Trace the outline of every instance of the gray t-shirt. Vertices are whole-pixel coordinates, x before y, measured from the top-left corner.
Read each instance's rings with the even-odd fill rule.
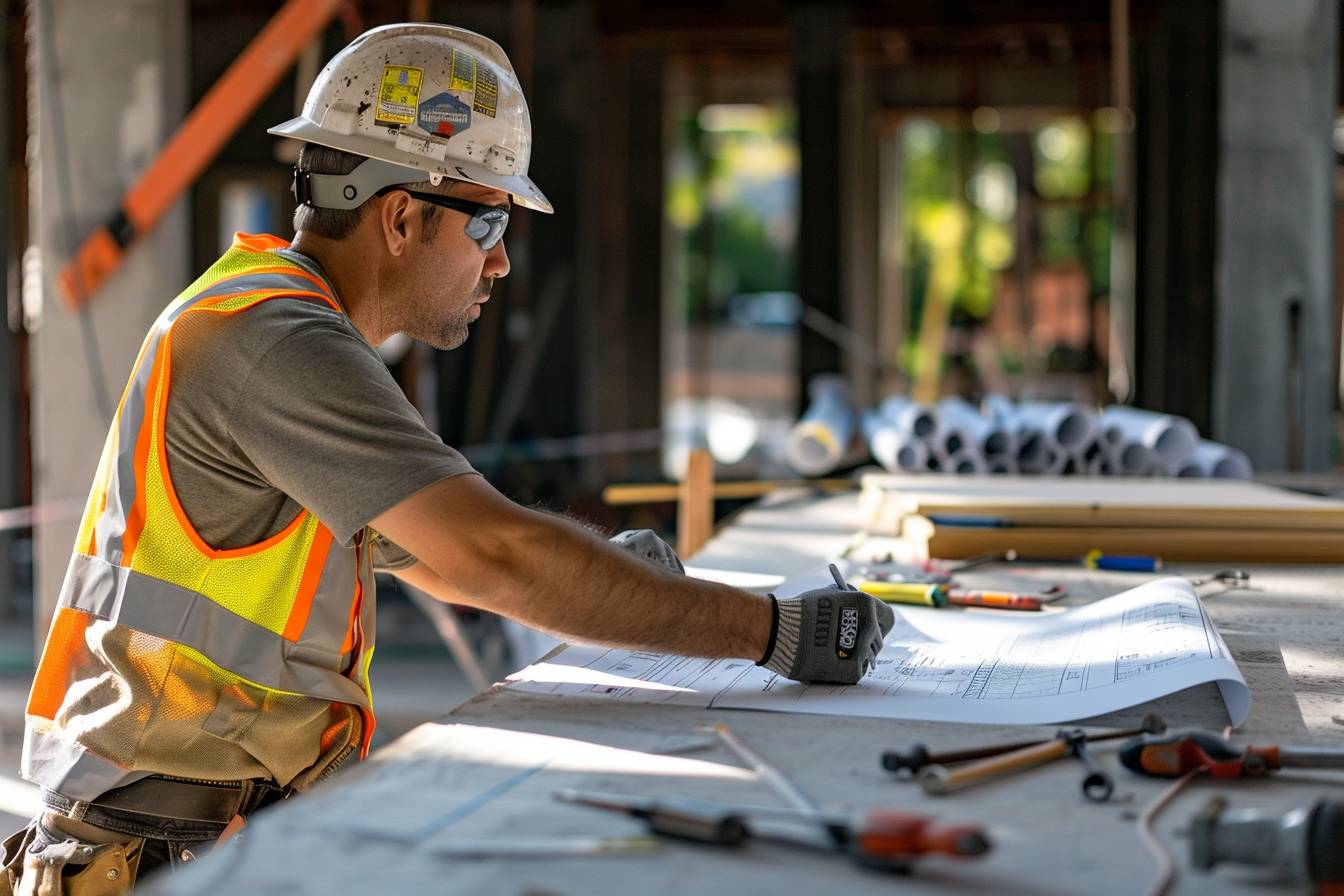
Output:
[[[188,314],[175,326],[166,431],[169,472],[186,515],[206,543],[219,550],[250,546],[282,530],[303,507],[313,512],[346,545],[374,518],[422,488],[449,477],[474,472],[467,460],[430,431],[393,379],[378,354],[345,315],[314,301],[277,297],[236,315]],[[388,570],[411,564],[414,558],[384,539],[375,539],[375,565]],[[325,279],[315,261],[287,249],[279,253]]]

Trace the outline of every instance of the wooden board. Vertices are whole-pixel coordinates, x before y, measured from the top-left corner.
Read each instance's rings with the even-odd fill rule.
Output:
[[[971,476],[898,476],[872,473],[863,477],[863,504],[877,529],[899,533],[901,519],[912,515],[963,514],[991,515],[1020,525],[1129,527],[1327,530],[1344,536],[1344,501],[1308,496],[1256,483],[1225,480],[1209,480]]]
[[[1219,563],[1344,563],[1344,539],[1336,532],[1318,529],[1250,529],[1174,527],[1042,527],[1036,526],[988,527],[937,525],[922,515],[904,519],[901,538],[921,558],[957,559],[1015,549],[1021,557],[1043,559],[1077,559],[1095,548],[1107,553],[1156,555],[1162,559]]]

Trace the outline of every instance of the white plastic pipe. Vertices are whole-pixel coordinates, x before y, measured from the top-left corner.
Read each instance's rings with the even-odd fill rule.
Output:
[[[988,467],[983,457],[973,449],[964,448],[957,452],[940,458],[940,465],[943,472],[963,475],[970,474],[983,474],[989,472]]]
[[[873,457],[886,469],[893,472],[922,472],[927,470],[928,450],[925,442],[899,426],[887,417],[875,411],[870,410],[863,413],[861,424],[863,433]]]
[[[973,444],[984,455],[1000,455],[1013,453],[1016,448],[1015,434],[995,417],[980,413],[974,406],[960,398],[944,398],[937,405],[937,415],[941,433],[957,433],[960,443],[954,447],[947,443],[947,436],[943,436],[945,449],[954,452],[968,443]]]
[[[1076,452],[1092,439],[1096,430],[1096,421],[1094,412],[1081,403],[1063,402],[1025,401],[1016,405],[1015,414],[1020,428],[1037,429],[1066,452]]]
[[[1014,475],[1018,474],[1019,470],[1016,459],[1013,455],[990,455],[985,458],[987,472],[993,474],[999,474]]]
[[[1111,405],[1102,412],[1102,427],[1118,427],[1123,433],[1126,440],[1139,442],[1156,455],[1156,466],[1170,469],[1180,464],[1194,451],[1199,439],[1198,431],[1192,422],[1185,418],[1126,406]]]
[[[854,414],[849,401],[850,390],[847,381],[843,377],[833,374],[822,374],[814,377],[809,384],[810,405],[789,434],[785,448],[785,458],[793,469],[805,477],[822,475],[834,469],[845,457],[854,433]]]
[[[1121,441],[1118,447],[1113,449],[1113,464],[1117,475],[1124,476],[1147,476],[1155,470],[1156,458],[1153,452],[1146,446],[1138,441]]]
[[[1100,476],[1113,476],[1118,475],[1118,462],[1113,451],[1105,450],[1092,457],[1087,463],[1087,475],[1095,477]]]
[[[1207,440],[1200,440],[1188,458],[1170,470],[1171,475],[1186,478],[1196,477],[1203,478],[1219,478],[1249,480],[1252,476],[1253,470],[1248,456],[1239,450],[1225,445]]]
[[[879,412],[890,419],[900,428],[911,433],[918,438],[927,439],[934,436],[938,427],[937,415],[935,409],[925,404],[913,400],[905,396],[893,395],[883,400],[879,407]]]

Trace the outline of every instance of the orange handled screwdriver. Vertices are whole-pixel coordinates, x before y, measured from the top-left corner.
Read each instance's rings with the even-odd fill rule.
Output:
[[[1158,777],[1178,777],[1197,768],[1206,768],[1215,778],[1259,777],[1277,769],[1293,767],[1316,768],[1344,768],[1344,748],[1299,747],[1274,745],[1262,746],[1238,746],[1213,732],[1201,729],[1183,729],[1169,732],[1163,735],[1151,735],[1135,739],[1124,744],[1119,751],[1120,760],[1125,767],[1139,774]]]
[[[721,804],[684,797],[657,799],[587,791],[565,790],[554,795],[560,801],[620,812],[642,819],[654,833],[723,846],[739,846],[749,837],[841,852],[867,867],[906,872],[915,859],[932,853],[971,858],[988,852],[992,845],[981,828],[968,824],[940,825],[929,817],[886,809],[872,809],[856,817],[835,813],[817,813],[788,808]]]

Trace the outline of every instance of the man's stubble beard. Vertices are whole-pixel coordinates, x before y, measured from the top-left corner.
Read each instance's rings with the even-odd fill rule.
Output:
[[[471,308],[490,297],[493,282],[489,280],[482,280],[472,295],[472,305],[446,319],[432,319],[425,315],[402,330],[409,336],[438,350],[446,351],[458,348],[467,341],[469,334],[469,326],[472,320],[469,313]]]

